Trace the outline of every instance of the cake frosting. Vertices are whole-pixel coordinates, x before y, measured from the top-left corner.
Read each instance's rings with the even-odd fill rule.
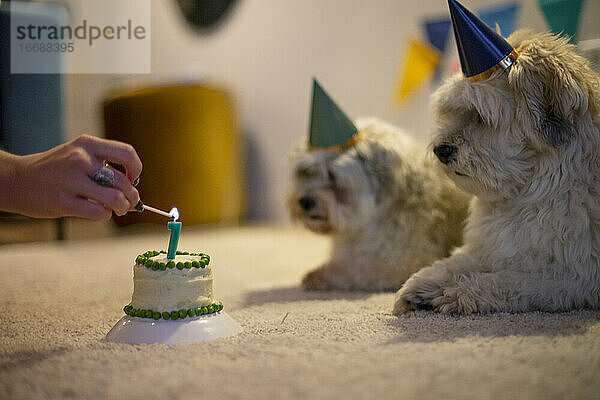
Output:
[[[176,319],[197,316],[216,312],[222,310],[222,305],[213,300],[213,278],[212,269],[209,265],[210,259],[208,255],[200,253],[177,252],[175,259],[168,259],[164,251],[149,251],[137,257],[133,268],[134,274],[134,289],[131,303],[123,309],[128,315],[133,316],[157,319]]]
[[[161,312],[201,306],[207,306],[213,303],[213,279],[212,270],[209,265],[202,268],[187,268],[179,269],[175,267],[155,271],[145,266],[136,263],[134,267],[134,290],[131,305],[135,308],[151,309]],[[196,261],[200,261],[200,256],[182,255],[175,255],[174,264]],[[149,258],[154,262],[166,264],[170,261],[164,254]]]

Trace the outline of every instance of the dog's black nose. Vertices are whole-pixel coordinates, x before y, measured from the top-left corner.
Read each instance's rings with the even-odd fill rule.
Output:
[[[433,150],[434,153],[442,163],[446,164],[450,162],[452,159],[458,148],[452,145],[446,144],[443,143],[435,147]]]
[[[299,199],[299,203],[301,207],[304,211],[309,211],[315,207],[315,201],[312,197],[304,196]]]

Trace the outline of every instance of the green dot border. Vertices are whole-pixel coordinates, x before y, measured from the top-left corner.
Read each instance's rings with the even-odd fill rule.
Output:
[[[174,320],[190,318],[205,315],[215,314],[223,310],[223,304],[219,302],[204,306],[200,306],[187,309],[182,309],[170,311],[163,311],[161,312],[148,309],[138,309],[134,308],[129,304],[124,307],[123,310],[127,316],[155,320]]]
[[[193,253],[185,251],[176,251],[176,255],[183,255],[198,256],[202,259],[189,262],[181,263],[182,268],[178,266],[180,263],[175,263],[172,259],[165,262],[153,261],[151,258],[161,254],[166,254],[165,250],[158,251],[148,251],[137,256],[135,260],[136,264],[145,267],[154,271],[163,271],[177,267],[179,269],[187,268],[204,268],[210,264],[210,255],[203,253]]]

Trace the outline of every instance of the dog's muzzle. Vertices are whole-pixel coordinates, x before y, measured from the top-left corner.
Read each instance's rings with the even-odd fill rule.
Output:
[[[433,152],[442,163],[447,164],[454,160],[457,151],[457,147],[449,144],[443,143],[433,148]]]

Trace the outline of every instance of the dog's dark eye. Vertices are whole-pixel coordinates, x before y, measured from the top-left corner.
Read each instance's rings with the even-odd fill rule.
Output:
[[[296,170],[296,175],[298,178],[305,179],[309,179],[315,176],[317,172],[314,168],[308,167],[301,167]]]
[[[328,178],[331,183],[335,184],[336,180],[334,173],[330,170],[328,170]]]
[[[485,122],[481,115],[477,112],[475,112],[474,115],[475,122],[478,124],[484,124]]]
[[[484,120],[478,111],[474,109],[469,109],[468,111],[464,112],[465,121],[466,120],[467,120],[473,123],[478,124],[485,124]]]

